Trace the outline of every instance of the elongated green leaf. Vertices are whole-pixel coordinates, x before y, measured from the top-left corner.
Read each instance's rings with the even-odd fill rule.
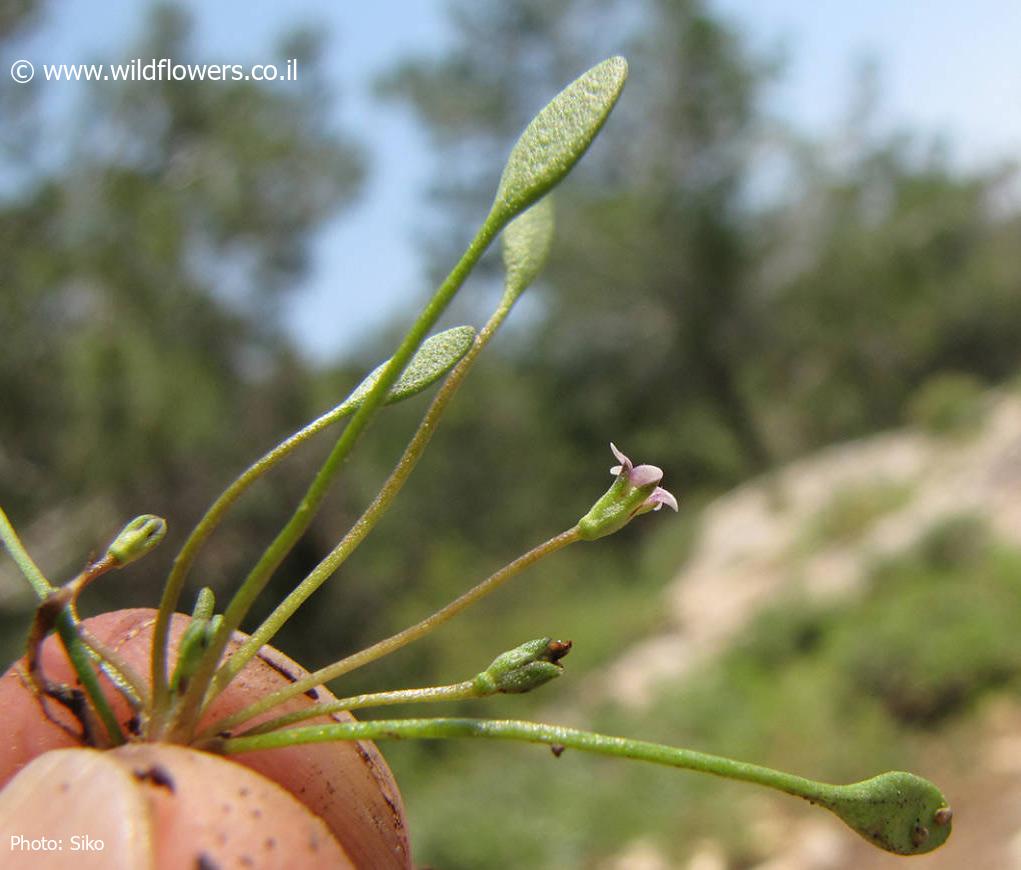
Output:
[[[526,208],[555,186],[571,169],[584,153],[603,125],[620,94],[628,74],[628,65],[624,58],[617,56],[604,61],[585,73],[569,85],[538,113],[525,130],[512,150],[500,180],[493,211],[507,221]]]
[[[415,354],[387,396],[386,404],[397,402],[421,392],[453,368],[470,347],[476,332],[472,326],[459,326],[444,331],[426,340]],[[388,363],[384,362],[370,373],[345,401],[344,406],[352,410],[361,403],[378,380]]]
[[[546,196],[511,222],[502,233],[502,252],[506,275],[506,287],[516,296],[530,286],[544,267],[551,248],[554,234],[554,213],[552,196]]]

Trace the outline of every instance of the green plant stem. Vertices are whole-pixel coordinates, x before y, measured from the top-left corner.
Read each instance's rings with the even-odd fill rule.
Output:
[[[176,610],[186,577],[201,547],[216,528],[232,505],[261,477],[304,442],[353,411],[355,403],[345,402],[322,415],[266,453],[229,485],[210,507],[192,531],[176,557],[164,588],[154,630],[151,680],[157,703],[165,707],[168,701],[167,662],[167,642],[171,614]]]
[[[114,682],[136,710],[148,708],[151,697],[147,687],[140,674],[115,651],[97,638],[81,622],[76,622],[78,632],[82,640],[91,653],[100,661],[100,665],[107,677]]]
[[[426,703],[461,700],[483,697],[474,680],[444,686],[398,690],[358,695],[313,705],[259,724],[238,735],[246,737],[266,733],[319,716],[372,707],[392,706],[397,704]]]
[[[206,730],[203,734],[217,734],[248,720],[303,692],[341,676],[389,654],[424,636],[456,616],[468,607],[492,592],[526,568],[580,539],[577,527],[572,527],[519,557],[444,607],[414,625],[375,644],[323,668],[298,681],[219,721]]]
[[[65,608],[57,618],[56,627],[67,654],[81,682],[83,687],[106,730],[111,744],[115,746],[125,743],[124,735],[104,694],[87,649],[78,634],[76,625],[69,609]]]
[[[105,729],[111,745],[122,745],[125,741],[124,735],[103,692],[88,652],[78,632],[70,604],[61,611],[56,620],[56,629],[73,667],[82,685]],[[45,599],[56,590],[43,574],[24,547],[5,512],[0,508],[0,538],[8,552],[41,600]]]
[[[384,400],[389,390],[442,312],[462,285],[470,272],[507,220],[495,218],[491,212],[459,261],[421,313],[394,353],[388,365],[344,430],[292,517],[261,557],[227,607],[221,625],[196,670],[169,730],[172,739],[180,739],[193,731],[216,668],[230,638],[280,563],[307,528],[334,478],[356,442]],[[163,679],[167,675],[164,656]],[[159,721],[156,728],[163,730],[163,722]],[[156,712],[162,721],[163,710]]]
[[[44,600],[54,589],[51,583],[47,580],[26,550],[5,512],[0,507],[0,538],[9,554],[40,600]]]
[[[377,524],[401,490],[423,454],[437,427],[441,417],[478,357],[507,316],[520,290],[508,288],[498,306],[476,337],[470,349],[451,371],[442,384],[395,467],[372,502],[330,554],[281,602],[252,635],[220,668],[215,676],[207,704],[220,693],[312,594],[330,578]]]
[[[877,847],[899,855],[923,854],[941,846],[951,834],[952,813],[942,793],[934,784],[909,772],[889,771],[859,782],[839,785],[823,783],[757,765],[680,748],[553,725],[525,721],[452,718],[359,721],[285,729],[264,734],[212,740],[206,748],[228,754],[336,740],[425,739],[478,738],[512,740],[550,745],[558,755],[566,748],[648,762],[700,772],[768,787],[819,805],[833,813],[858,834]]]
[[[426,739],[477,738],[512,740],[561,746],[599,754],[646,761],[758,784],[812,801],[825,802],[839,786],[832,786],[765,767],[690,750],[626,738],[605,735],[567,727],[525,721],[458,718],[435,718],[364,721],[300,727],[258,735],[223,739],[216,748],[228,754],[335,740]]]

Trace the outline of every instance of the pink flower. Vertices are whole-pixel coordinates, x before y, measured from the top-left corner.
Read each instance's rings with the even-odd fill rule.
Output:
[[[678,511],[677,501],[671,493],[658,485],[663,477],[663,471],[656,466],[644,464],[636,466],[611,442],[611,449],[619,464],[610,469],[615,479],[606,492],[579,521],[577,527],[580,537],[584,540],[595,540],[617,531],[626,525],[635,517],[650,511],[658,510],[664,505]]]
[[[610,469],[611,474],[619,477],[626,476],[631,486],[637,488],[659,483],[663,477],[663,471],[657,466],[646,464],[636,466],[611,442],[610,447],[619,464]],[[664,504],[677,512],[678,508],[677,500],[672,493],[657,485],[637,510],[634,515],[659,510]]]

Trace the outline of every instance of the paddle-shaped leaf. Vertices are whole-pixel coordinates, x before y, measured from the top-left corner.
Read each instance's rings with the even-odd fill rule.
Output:
[[[493,208],[493,215],[503,220],[509,220],[533,203],[562,180],[584,153],[602,127],[621,92],[627,76],[628,66],[625,58],[617,56],[602,62],[585,73],[569,85],[541,110],[524,131],[512,150],[500,180]]]
[[[470,347],[476,332],[472,326],[459,326],[444,331],[426,340],[415,354],[390,391],[385,401],[388,404],[403,400],[422,391],[448,372],[464,355]],[[345,401],[343,406],[352,410],[358,406],[373,387],[388,364],[384,362],[370,373]]]
[[[531,285],[545,265],[552,245],[554,230],[554,214],[552,197],[547,196],[513,220],[502,233],[502,252],[506,275],[506,287],[515,297]]]

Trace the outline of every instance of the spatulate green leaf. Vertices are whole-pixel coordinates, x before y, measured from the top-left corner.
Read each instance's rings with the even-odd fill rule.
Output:
[[[502,250],[507,289],[515,294],[519,294],[532,284],[545,265],[551,248],[554,234],[554,213],[552,196],[546,196],[511,222],[502,233]]]
[[[504,220],[509,220],[533,203],[561,181],[585,152],[605,122],[620,94],[628,74],[628,65],[624,58],[618,56],[607,59],[589,70],[569,85],[541,110],[527,127],[513,148],[500,180],[493,209],[494,214]]]
[[[476,330],[470,326],[458,326],[444,331],[426,340],[415,354],[387,396],[386,404],[395,403],[421,392],[452,369],[468,350],[475,336]],[[358,406],[369,393],[389,363],[385,362],[370,373],[352,393],[344,404],[352,409]]]

